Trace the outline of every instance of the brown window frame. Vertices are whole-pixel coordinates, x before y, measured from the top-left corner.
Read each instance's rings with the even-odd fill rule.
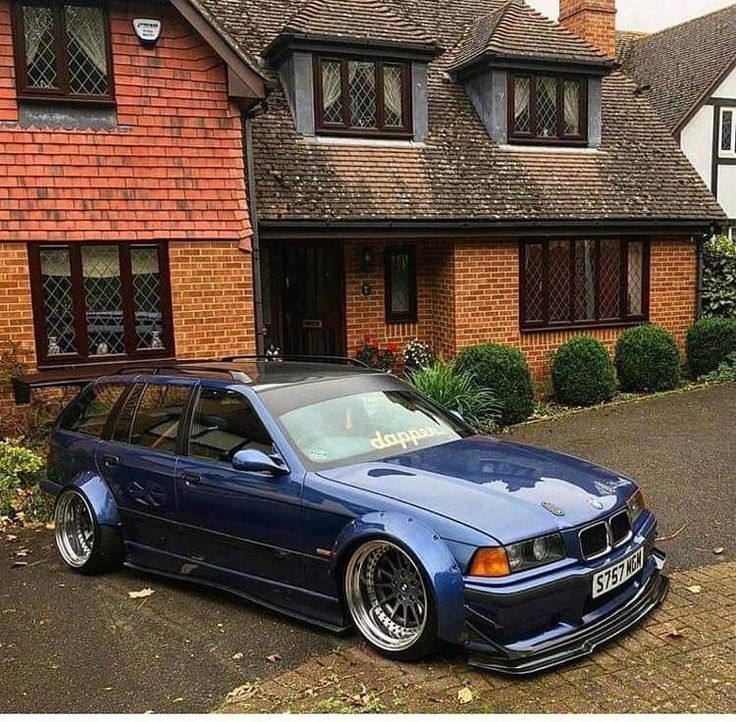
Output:
[[[411,83],[411,63],[405,61],[356,56],[324,55],[315,54],[313,64],[315,115],[315,130],[317,134],[388,138],[393,139],[404,139],[413,137],[413,117]],[[350,125],[350,102],[348,65],[349,61],[369,62],[374,64],[376,96],[376,128],[367,128]],[[404,112],[404,124],[400,126],[389,126],[385,124],[384,78],[383,65],[397,65],[402,67],[402,105]],[[325,122],[323,100],[322,66],[324,62],[340,62],[341,80],[342,123]]]
[[[567,74],[514,72],[508,74],[508,142],[514,144],[583,146],[588,144],[588,80],[585,76]],[[537,134],[537,79],[550,77],[556,79],[557,85],[556,101],[557,123],[557,134],[553,136],[541,136]],[[579,120],[580,134],[576,135],[569,135],[564,133],[564,85],[565,81],[577,81],[580,86]],[[515,105],[516,79],[527,78],[530,82],[530,133],[523,133],[515,131]]]
[[[418,319],[417,278],[416,248],[412,246],[397,246],[395,247],[387,247],[384,252],[385,320],[387,324],[404,323],[416,323]],[[408,311],[394,311],[392,307],[392,292],[391,261],[392,257],[407,254],[409,271],[409,303],[410,307]]]
[[[112,362],[131,359],[175,358],[175,349],[168,244],[160,242],[123,243],[117,242],[72,242],[68,243],[28,243],[30,280],[37,362],[38,367]],[[89,339],[87,326],[82,259],[82,248],[86,246],[117,247],[119,255],[125,353],[96,356],[89,355]],[[77,353],[48,355],[48,339],[44,307],[41,258],[41,249],[69,250],[71,292]],[[161,349],[138,349],[135,328],[135,312],[131,252],[131,248],[157,248],[163,336]]]
[[[567,238],[523,239],[519,245],[519,308],[520,328],[524,331],[552,331],[585,328],[599,328],[637,325],[649,321],[650,305],[650,244],[649,239],[639,237],[623,238],[600,237],[598,238]],[[550,242],[567,241],[570,246],[570,254],[569,319],[561,321],[550,321],[549,266],[549,248]],[[575,320],[575,242],[591,241],[595,242],[594,294],[595,310],[595,319]],[[615,318],[600,318],[601,280],[600,266],[601,254],[601,243],[605,240],[616,240],[620,245],[619,291],[619,315]],[[527,294],[525,272],[527,248],[533,245],[542,245],[542,295],[543,319],[529,322],[526,318],[526,302]],[[628,314],[628,251],[630,243],[642,243],[642,314]]]
[[[109,6],[107,2],[95,2],[91,0],[12,0],[12,22],[17,94],[19,101],[60,101],[70,103],[105,105],[115,105],[115,92]],[[65,40],[66,30],[64,8],[70,5],[99,7],[104,15],[108,93],[99,95],[74,93],[69,90],[68,52]],[[23,14],[23,6],[52,7],[55,14],[54,30],[55,38],[56,70],[59,88],[40,88],[28,85],[26,57],[26,47]]]

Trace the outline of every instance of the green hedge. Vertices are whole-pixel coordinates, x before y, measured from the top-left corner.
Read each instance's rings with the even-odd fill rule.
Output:
[[[703,270],[702,311],[704,316],[711,317],[736,318],[736,241],[725,237],[714,237],[706,243],[703,252]]]
[[[677,345],[672,335],[663,328],[653,325],[645,325],[626,330],[620,335],[616,348],[616,364],[620,386],[624,391],[639,392],[658,392],[676,388],[680,380],[680,360]]]
[[[714,371],[732,354],[736,352],[736,319],[716,318],[706,318],[698,321],[688,330],[686,347],[688,367],[688,371],[693,378],[698,378]]]
[[[533,388],[529,368],[525,358],[518,349],[508,346],[496,344],[486,344],[466,348],[458,355],[455,367],[458,372],[468,372],[479,387],[493,392],[501,406],[501,422],[505,425],[519,423],[529,418],[533,411]]]
[[[561,403],[573,406],[589,406],[611,400],[615,391],[615,379],[613,366],[605,346],[598,340],[588,337],[575,337],[558,348],[552,359],[551,375],[555,395]]]

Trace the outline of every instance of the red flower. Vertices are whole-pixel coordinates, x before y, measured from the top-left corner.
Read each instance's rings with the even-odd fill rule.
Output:
[[[369,335],[367,333],[364,337],[364,343],[367,344],[371,344],[372,342],[372,337]]]
[[[386,345],[386,350],[391,353],[397,353],[398,351],[398,346],[396,343],[392,342]]]

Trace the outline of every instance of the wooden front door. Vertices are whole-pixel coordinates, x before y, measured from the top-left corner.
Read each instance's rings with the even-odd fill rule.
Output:
[[[270,249],[272,291],[278,292],[279,297],[273,305],[274,319],[280,328],[274,330],[279,339],[282,352],[284,356],[340,356],[345,355],[344,298],[342,248],[337,242],[315,242],[301,243],[287,242]]]

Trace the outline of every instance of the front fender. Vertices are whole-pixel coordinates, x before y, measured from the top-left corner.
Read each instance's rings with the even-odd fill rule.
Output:
[[[459,566],[442,538],[423,523],[403,514],[395,512],[373,512],[354,520],[345,527],[337,538],[333,551],[331,570],[334,576],[340,572],[352,551],[361,541],[379,537],[392,541],[408,549],[421,563],[431,584],[431,592],[435,602],[439,637],[447,642],[461,643],[465,622],[463,577]]]
[[[66,488],[75,488],[83,493],[90,504],[100,525],[107,526],[117,526],[121,524],[116,502],[112,493],[104,480],[99,476],[91,472],[86,472],[75,478]]]

